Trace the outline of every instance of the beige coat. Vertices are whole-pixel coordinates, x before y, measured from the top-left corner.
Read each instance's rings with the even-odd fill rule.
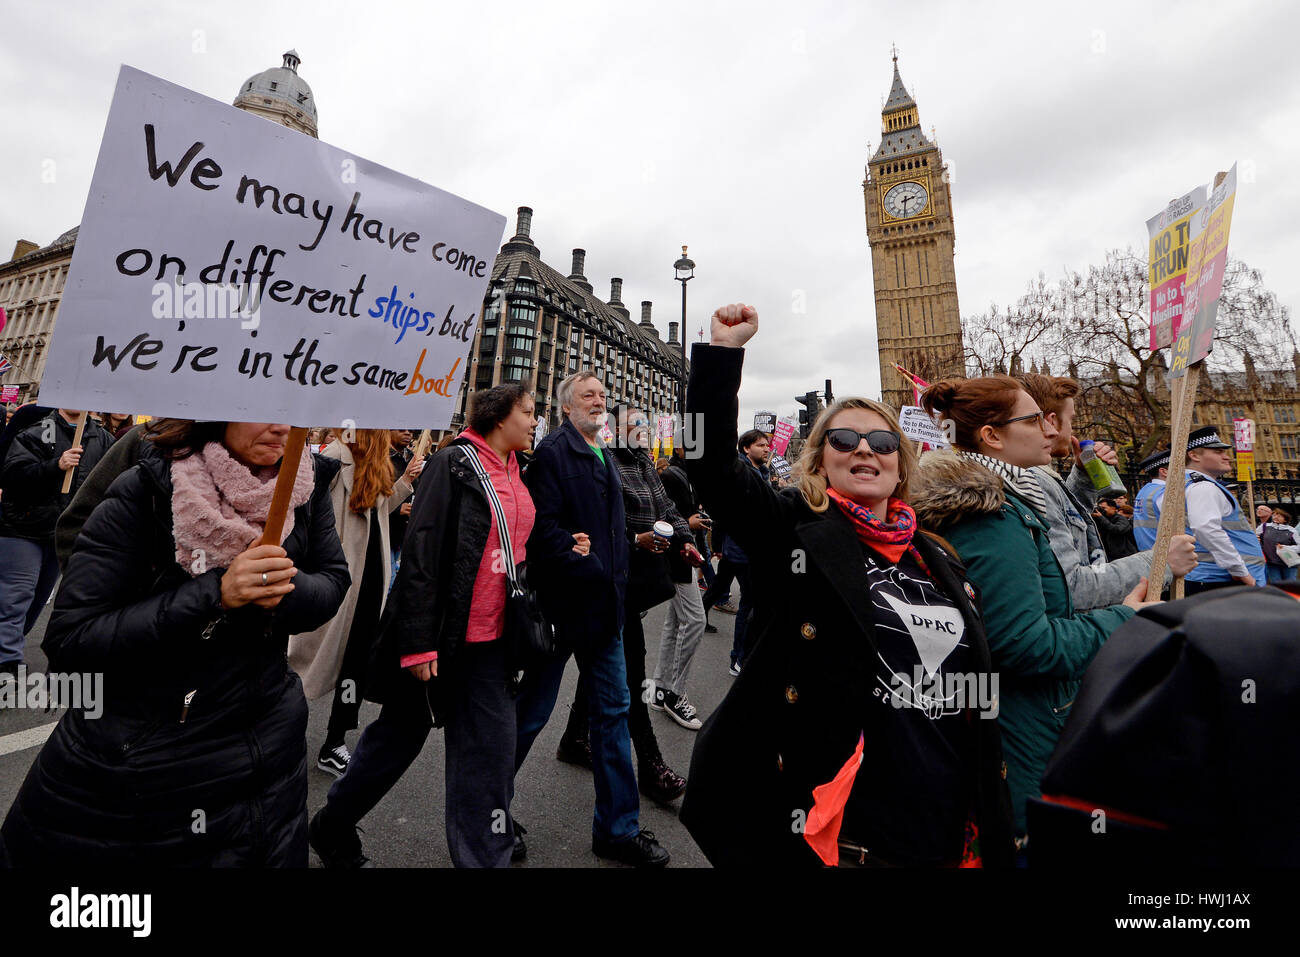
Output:
[[[301,677],[306,698],[314,699],[333,692],[338,682],[362,580],[371,522],[369,514],[358,514],[347,507],[354,481],[354,462],[350,449],[335,441],[321,455],[341,461],[342,467],[331,483],[331,498],[339,537],[352,579],[351,585],[336,615],[328,622],[313,632],[291,636],[289,644],[289,663]],[[381,612],[387,597],[391,575],[391,553],[389,535],[389,516],[412,492],[412,486],[399,475],[393,494],[378,503],[381,536],[382,574]]]

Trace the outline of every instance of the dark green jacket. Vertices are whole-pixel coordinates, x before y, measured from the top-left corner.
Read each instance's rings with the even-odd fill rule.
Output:
[[[998,675],[1001,704],[999,719],[1018,836],[1025,833],[1026,799],[1039,794],[1042,773],[1059,737],[1083,675],[1108,636],[1135,612],[1123,604],[1076,614],[1064,574],[1050,546],[1047,527],[1042,518],[995,474],[951,451],[928,452],[911,484],[910,499],[922,527],[943,536],[954,546],[968,572],[969,580],[979,589],[994,672]]]

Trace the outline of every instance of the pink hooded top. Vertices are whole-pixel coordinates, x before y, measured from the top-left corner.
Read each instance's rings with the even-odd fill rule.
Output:
[[[467,428],[459,435],[473,444],[502,505],[511,539],[512,551],[516,565],[524,562],[527,542],[535,521],[535,509],[530,495],[522,481],[517,459],[513,453],[508,455],[508,462],[504,463],[482,436]],[[495,640],[500,636],[503,628],[507,583],[504,566],[499,560],[501,541],[494,517],[489,526],[488,536],[473,587],[465,641],[480,642]],[[437,659],[436,651],[401,657],[401,666],[406,667]]]

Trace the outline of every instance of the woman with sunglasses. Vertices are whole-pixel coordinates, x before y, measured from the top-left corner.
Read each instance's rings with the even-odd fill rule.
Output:
[[[1039,781],[1065,722],[1083,674],[1106,638],[1145,604],[1145,577],[1121,604],[1075,613],[1066,577],[1051,548],[1044,495],[1030,468],[1049,464],[1056,430],[1017,380],[1001,375],[967,380],[944,380],[929,387],[920,399],[931,416],[948,424],[954,450],[927,453],[912,483],[912,502],[922,526],[943,536],[956,549],[982,599],[984,623],[995,671],[1000,675],[1001,706],[999,715],[1018,846],[1026,847],[1026,804],[1040,794]]]
[[[976,602],[959,563],[933,538],[917,532],[906,489],[917,460],[891,409],[868,399],[842,399],[819,415],[796,467],[797,486],[778,492],[736,456],[736,427],[744,345],[758,330],[754,308],[731,304],[713,314],[711,344],[694,346],[686,410],[703,424],[701,445],[687,455],[687,469],[702,501],[749,555],[756,598],[750,656],[728,695],[699,732],[680,818],[714,866],[818,865],[1009,866],[1014,853],[998,732],[994,699],[982,702],[978,689],[990,690],[989,655]]]

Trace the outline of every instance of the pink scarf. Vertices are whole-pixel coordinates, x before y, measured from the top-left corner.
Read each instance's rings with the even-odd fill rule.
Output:
[[[197,568],[211,567],[226,568],[235,557],[250,547],[262,533],[275,488],[275,475],[264,480],[253,474],[250,468],[234,458],[221,442],[209,442],[201,451],[171,463],[173,532],[177,562],[196,576],[195,550],[201,550],[205,560]],[[288,512],[280,538],[281,546],[292,532],[294,525],[294,509],[308,501],[314,488],[314,467],[310,455],[303,455],[299,461]]]

